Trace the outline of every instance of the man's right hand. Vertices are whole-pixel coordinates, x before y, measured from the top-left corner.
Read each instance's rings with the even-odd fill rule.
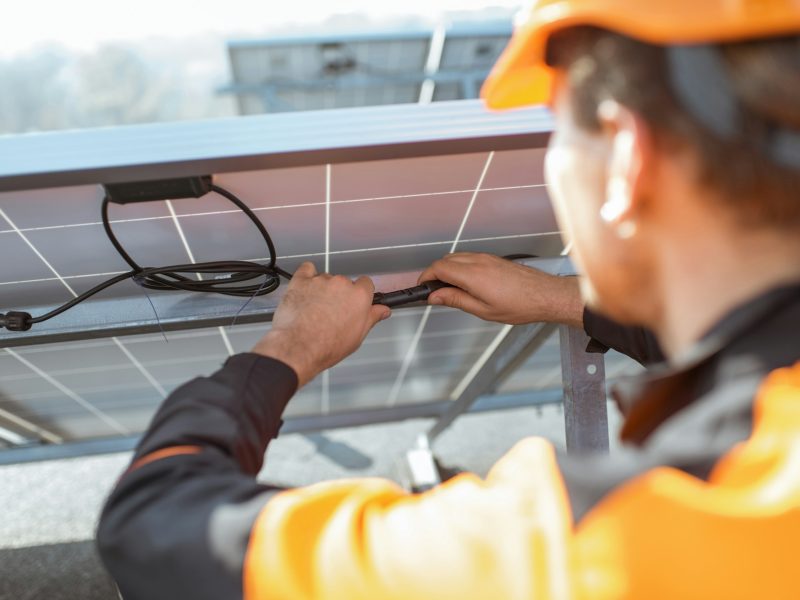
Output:
[[[518,324],[536,322],[555,322],[582,327],[584,304],[581,297],[577,278],[554,276],[532,268],[524,266],[494,255],[473,253],[457,253],[447,255],[434,263],[420,275],[419,282],[437,279],[457,287],[440,289],[429,296],[429,303],[454,307],[486,320],[510,324]]]

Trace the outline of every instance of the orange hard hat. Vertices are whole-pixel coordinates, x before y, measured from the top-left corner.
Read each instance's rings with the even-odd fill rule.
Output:
[[[482,96],[490,108],[499,109],[548,102],[550,95],[552,73],[546,62],[547,43],[553,34],[575,26],[592,26],[616,32],[651,44],[668,45],[720,43],[800,33],[800,0],[538,0],[523,18],[510,42],[483,86]]]

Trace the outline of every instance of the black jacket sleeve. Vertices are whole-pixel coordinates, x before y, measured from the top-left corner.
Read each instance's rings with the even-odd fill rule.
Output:
[[[224,367],[210,377],[196,379],[175,390],[159,409],[135,452],[133,467],[121,476],[101,515],[97,538],[100,554],[126,600],[170,598],[242,598],[242,566],[252,526],[261,508],[279,489],[256,483],[255,478],[261,467],[267,444],[278,434],[283,410],[298,386],[295,372],[284,363],[254,354],[240,354],[229,359]],[[148,462],[141,461],[153,453],[176,447],[193,448],[192,452],[176,454]]]
[[[645,366],[661,362],[666,359],[654,334],[646,328],[623,326],[586,308],[584,312],[584,330],[592,339],[586,351],[604,353],[610,348],[615,350],[632,358]]]

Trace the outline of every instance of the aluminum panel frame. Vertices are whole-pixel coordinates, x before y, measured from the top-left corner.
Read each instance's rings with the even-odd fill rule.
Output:
[[[152,124],[72,131],[0,136],[0,192],[105,183],[152,180],[244,171],[315,165],[545,147],[553,128],[552,117],[544,106],[497,113],[489,112],[479,100],[284,113],[199,121]]]

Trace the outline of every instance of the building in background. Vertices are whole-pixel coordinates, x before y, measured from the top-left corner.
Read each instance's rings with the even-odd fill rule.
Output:
[[[264,113],[392,104],[419,103],[477,98],[482,84],[512,33],[511,19],[484,21],[467,21],[430,27],[372,30],[358,33],[312,36],[302,35],[256,40],[233,41],[227,44],[233,82],[220,91],[236,95],[240,114],[248,115]]]

